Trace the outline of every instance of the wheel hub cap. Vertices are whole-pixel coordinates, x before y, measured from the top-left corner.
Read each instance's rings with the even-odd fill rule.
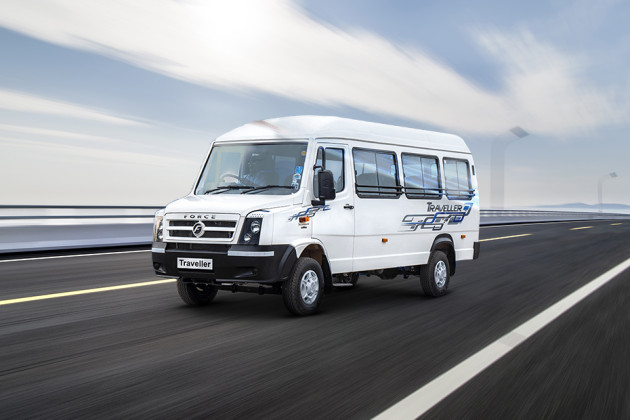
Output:
[[[303,300],[306,304],[312,304],[317,298],[319,291],[319,280],[316,273],[312,270],[308,270],[303,276],[300,283],[300,290],[301,296]]]
[[[446,264],[442,261],[438,261],[438,262],[435,267],[434,272],[434,279],[435,283],[438,288],[442,288],[445,286],[447,277],[447,273]]]

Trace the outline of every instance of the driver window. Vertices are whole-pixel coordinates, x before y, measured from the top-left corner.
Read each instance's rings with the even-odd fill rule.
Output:
[[[238,174],[240,173],[240,153],[219,148],[217,148],[217,160],[218,164],[212,167],[214,179],[218,179],[221,178],[221,181],[235,182],[238,178]]]
[[[340,148],[326,148],[320,147],[317,153],[317,157],[315,165],[317,167],[315,171],[313,189],[315,197],[319,197],[318,184],[318,172],[323,169],[330,170],[333,174],[333,178],[335,181],[335,191],[338,192],[342,191],[345,187],[344,162],[344,150]]]

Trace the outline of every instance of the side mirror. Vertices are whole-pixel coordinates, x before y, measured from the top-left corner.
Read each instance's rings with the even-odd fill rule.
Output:
[[[318,182],[319,200],[312,200],[312,205],[323,205],[326,200],[334,200],[336,196],[333,173],[329,170],[322,170],[318,172]]]

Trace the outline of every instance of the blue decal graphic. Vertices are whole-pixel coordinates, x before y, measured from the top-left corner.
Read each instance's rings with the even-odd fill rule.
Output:
[[[303,170],[303,167],[301,166],[296,166],[295,169],[295,173],[298,174],[302,174]]]
[[[407,215],[403,217],[401,231],[416,231],[419,227],[422,229],[431,229],[434,231],[439,231],[447,224],[456,224],[461,223],[470,212],[473,206],[472,202],[465,203],[464,205],[434,205],[429,202],[427,211],[436,211],[436,213],[430,214]]]
[[[328,205],[324,205],[320,206],[310,207],[303,211],[295,214],[288,218],[289,222],[290,221],[298,219],[300,217],[308,216],[309,217],[314,217],[317,212],[321,210],[322,211],[326,211],[330,210],[330,206]]]

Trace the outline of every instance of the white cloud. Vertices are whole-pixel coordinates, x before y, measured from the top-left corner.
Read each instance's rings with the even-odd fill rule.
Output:
[[[105,166],[120,163],[137,166],[139,169],[154,166],[165,168],[193,166],[198,162],[170,155],[151,153],[147,150],[137,151],[114,148],[103,145],[96,147],[92,145],[85,145],[44,140],[7,137],[0,135],[0,143],[7,155],[9,151],[28,150],[31,156],[36,155],[44,156],[52,162],[60,160],[61,157],[74,159],[78,161],[88,162]]]
[[[615,94],[592,86],[587,81],[580,78],[581,70],[588,66],[585,59],[572,57],[561,53],[551,46],[540,43],[528,30],[521,30],[514,35],[506,35],[499,32],[491,32],[479,33],[477,38],[479,43],[504,66],[505,100],[513,111],[514,125],[518,124],[534,129],[538,132],[562,135],[604,125],[628,122],[628,103],[621,102]]]
[[[14,91],[0,89],[0,109],[4,109],[12,111],[59,116],[79,119],[111,124],[131,126],[143,126],[146,124],[112,115],[108,113],[90,108],[56,100],[49,99]]]
[[[134,163],[139,166],[146,165],[156,165],[181,167],[192,163],[197,164],[200,159],[197,153],[200,145],[190,146],[182,150],[170,144],[155,144],[153,135],[146,140],[147,135],[139,134],[134,131],[134,141],[127,140],[125,135],[118,137],[107,137],[71,131],[0,123],[0,145],[5,152],[9,147],[32,148],[41,147],[52,160],[60,154],[69,153],[78,158],[101,162],[123,162]],[[184,140],[185,144],[195,144],[194,139]],[[203,144],[204,152],[207,145]]]
[[[580,79],[572,59],[523,31],[512,36],[495,32],[488,32],[477,36],[481,43],[505,67],[504,86],[500,92],[488,91],[424,52],[395,45],[375,34],[358,30],[344,31],[314,20],[289,0],[264,1],[250,0],[211,1],[133,0],[82,0],[5,0],[0,25],[49,42],[103,54],[149,70],[201,85],[217,88],[261,91],[314,103],[351,106],[366,111],[386,114],[441,126],[447,130],[468,133],[487,133],[498,132],[517,124],[540,134],[563,135],[588,128],[628,120],[618,110],[615,98]]]
[[[64,204],[69,205],[102,204],[130,205],[163,204],[188,193],[200,162],[162,154],[158,155],[145,151],[137,151],[88,146],[40,140],[7,137],[0,135],[0,179],[7,180],[3,186],[0,203],[5,204]]]
[[[0,132],[5,131],[22,134],[70,139],[97,141],[114,142],[119,140],[106,137],[98,136],[87,134],[61,130],[42,128],[21,126],[9,124],[0,124]]]

